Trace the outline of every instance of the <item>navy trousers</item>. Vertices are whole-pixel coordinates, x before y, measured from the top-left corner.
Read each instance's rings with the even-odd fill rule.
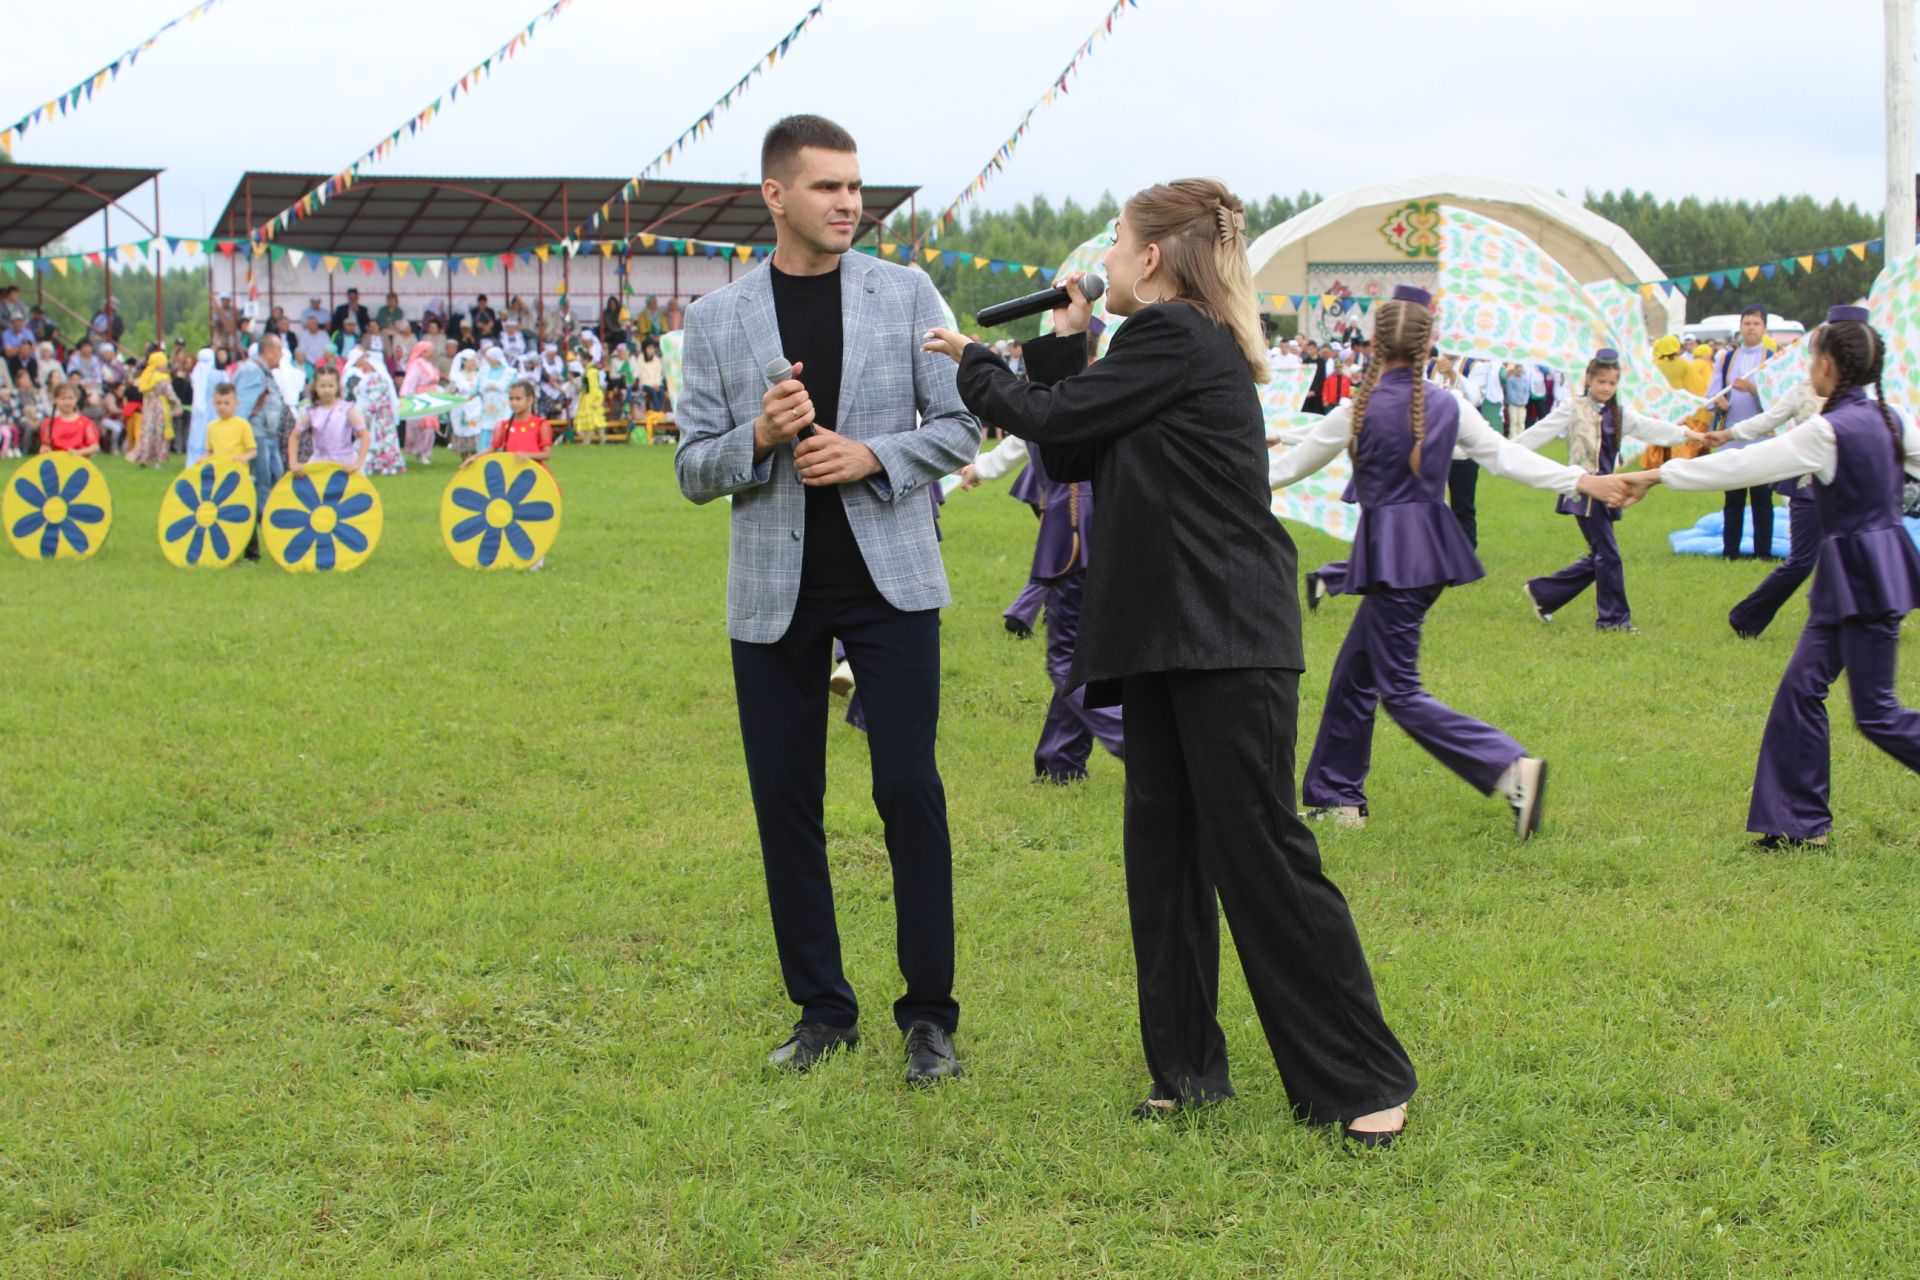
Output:
[[[957,1027],[958,1007],[952,996],[955,951],[951,853],[944,791],[935,756],[940,688],[940,611],[901,612],[877,597],[851,600],[800,599],[787,633],[773,644],[731,643],[743,744],[758,827],[776,944],[787,993],[806,1019],[844,1027],[856,1023],[859,1005],[842,966],[823,819],[829,696],[826,678],[835,636],[843,642],[863,696],[872,766],[872,796],[883,826],[893,876],[897,959],[907,989],[893,1007],[899,1027],[923,1019],[951,1031]]]

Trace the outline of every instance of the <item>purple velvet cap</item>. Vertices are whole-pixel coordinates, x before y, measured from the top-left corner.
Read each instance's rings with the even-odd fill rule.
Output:
[[[1594,353],[1593,362],[1607,364],[1620,364],[1619,352],[1612,348],[1600,348]]]
[[[1836,305],[1829,308],[1827,323],[1832,324],[1852,322],[1869,323],[1869,313],[1867,308],[1853,305]]]
[[[1425,308],[1430,308],[1432,304],[1432,294],[1426,290],[1408,284],[1399,284],[1392,289],[1391,300],[1411,302]]]

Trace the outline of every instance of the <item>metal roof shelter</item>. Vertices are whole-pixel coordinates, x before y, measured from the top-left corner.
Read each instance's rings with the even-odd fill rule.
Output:
[[[117,207],[148,235],[157,234],[158,170],[89,166],[8,165],[0,165],[0,248],[38,251],[47,247],[94,214]],[[138,217],[119,202],[148,182],[155,182],[153,225]]]
[[[42,251],[98,212],[103,216],[102,246],[112,246],[113,213],[117,210],[147,237],[161,236],[159,170],[96,166],[68,166],[0,164],[0,249]],[[123,199],[148,183],[152,188],[151,222],[133,213]],[[154,271],[156,335],[165,336],[162,272]],[[105,302],[111,307],[113,296],[113,254],[103,255]],[[36,294],[44,304],[44,283],[36,283]],[[83,327],[87,318],[75,315]]]
[[[645,183],[624,206],[616,199],[627,178],[427,176],[366,177],[275,236],[275,243],[309,252],[447,258],[522,250],[563,240],[605,202],[615,200],[612,214],[597,234],[608,239],[647,233],[668,237],[771,244],[775,231],[756,184],[656,181]],[[325,181],[327,174],[244,173],[210,235],[238,240]],[[866,186],[865,218],[876,229],[904,206],[911,209],[917,186]]]

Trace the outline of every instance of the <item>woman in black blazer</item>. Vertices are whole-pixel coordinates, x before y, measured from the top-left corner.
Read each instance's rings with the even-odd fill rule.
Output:
[[[1359,1143],[1384,1146],[1403,1126],[1415,1072],[1381,1012],[1347,902],[1323,873],[1314,839],[1295,811],[1294,772],[1298,680],[1303,666],[1293,544],[1270,510],[1264,425],[1255,384],[1268,378],[1238,199],[1213,180],[1185,180],[1146,189],[1127,202],[1107,257],[1109,312],[1126,318],[1104,358],[1088,367],[1089,305],[1071,276],[1050,335],[1024,345],[1029,382],[1021,382],[988,348],[945,330],[930,331],[926,345],[959,361],[959,389],[969,410],[1038,446],[1049,474],[1063,481],[1091,480],[1101,509],[1091,531],[1088,577],[1071,684],[1086,686],[1088,706],[1123,704],[1128,747],[1124,855],[1145,1050],[1153,1086],[1139,1117],[1232,1097],[1224,1037],[1217,1023],[1218,895],[1295,1115],[1312,1124],[1337,1123]]]

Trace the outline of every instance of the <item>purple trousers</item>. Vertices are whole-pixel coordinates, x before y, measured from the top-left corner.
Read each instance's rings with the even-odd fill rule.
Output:
[[[1301,789],[1304,802],[1311,807],[1364,805],[1376,705],[1380,704],[1404,731],[1451,770],[1485,794],[1491,794],[1502,775],[1526,753],[1521,744],[1499,730],[1447,707],[1424,689],[1417,667],[1423,619],[1444,588],[1436,585],[1421,588],[1376,590],[1364,596],[1332,670],[1323,715]]]
[[[1011,605],[1003,613],[1003,618],[1016,625],[1009,628],[1024,638],[1032,632],[1047,597],[1048,583],[1030,578]]]
[[[1818,507],[1811,495],[1803,497],[1797,489],[1789,498],[1790,552],[1788,558],[1775,569],[1745,598],[1729,612],[1729,623],[1735,630],[1750,635],[1760,635],[1772,622],[1780,609],[1813,573],[1822,539]]]
[[[1096,739],[1115,757],[1125,760],[1122,718],[1118,708],[1086,708],[1083,689],[1069,689],[1067,683],[1075,651],[1085,571],[1079,570],[1044,584],[1047,638],[1046,666],[1054,691],[1034,755],[1035,774],[1059,783],[1084,779],[1093,744]]]
[[[1824,835],[1831,829],[1829,724],[1824,700],[1833,681],[1843,669],[1847,673],[1855,722],[1869,740],[1912,770],[1920,773],[1920,713],[1902,706],[1894,689],[1900,618],[1891,616],[1871,619],[1854,618],[1835,625],[1807,624],[1783,677],[1769,713],[1754,782],[1747,828],[1757,834],[1809,839]]]
[[[1592,585],[1596,587],[1598,627],[1605,628],[1622,628],[1631,624],[1631,615],[1625,589],[1623,564],[1618,548],[1612,522],[1603,516],[1575,516],[1590,552],[1555,574],[1529,580],[1528,586],[1537,605],[1545,613],[1554,614]]]

